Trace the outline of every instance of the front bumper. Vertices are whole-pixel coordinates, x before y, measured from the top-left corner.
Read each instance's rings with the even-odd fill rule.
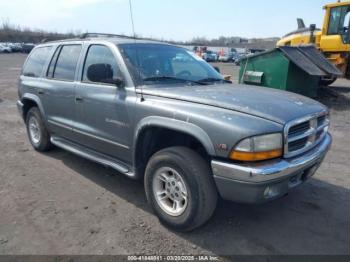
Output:
[[[17,106],[18,111],[21,117],[23,118],[24,114],[24,106],[23,104],[19,99],[16,104]]]
[[[220,194],[224,199],[241,203],[260,203],[267,202],[285,195],[292,189],[300,185],[313,176],[322,162],[331,145],[332,141],[331,135],[327,134],[324,139],[315,147],[301,156],[289,159],[281,159],[272,161],[265,163],[256,163],[248,165],[238,165],[230,163],[215,161],[211,163],[215,181]]]

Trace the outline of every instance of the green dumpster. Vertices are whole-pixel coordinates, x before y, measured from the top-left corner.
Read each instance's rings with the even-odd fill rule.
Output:
[[[295,47],[286,46],[273,49],[266,52],[244,58],[241,62],[239,83],[249,84],[284,90],[300,94],[311,97],[317,97],[317,90],[322,79],[328,79],[337,78],[342,73],[332,64],[313,46]]]

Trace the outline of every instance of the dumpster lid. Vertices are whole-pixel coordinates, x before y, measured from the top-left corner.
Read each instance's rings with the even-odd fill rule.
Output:
[[[310,75],[317,76],[326,76],[330,74],[328,73],[318,67],[314,62],[299,49],[299,47],[283,46],[278,48],[279,50],[283,52],[286,57],[290,60],[297,66],[303,70]],[[318,54],[319,57],[322,54]]]
[[[322,55],[320,51],[316,49],[313,45],[308,45],[306,46],[299,46],[298,49],[309,59],[322,70],[329,74],[337,76],[341,76],[342,74],[338,68],[333,64],[328,61],[324,55]]]

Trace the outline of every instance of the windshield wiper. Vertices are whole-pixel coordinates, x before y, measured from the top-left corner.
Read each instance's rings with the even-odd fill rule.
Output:
[[[143,81],[154,81],[171,80],[185,82],[191,83],[199,85],[207,85],[207,83],[201,81],[197,81],[186,79],[179,78],[175,77],[167,76],[156,76],[152,77],[144,78]]]
[[[205,83],[209,83],[218,82],[231,83],[232,85],[232,81],[227,80],[218,78],[206,78],[204,79],[198,80],[198,82]]]

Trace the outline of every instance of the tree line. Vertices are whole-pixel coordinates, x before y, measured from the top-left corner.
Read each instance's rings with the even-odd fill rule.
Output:
[[[0,26],[0,42],[38,43],[45,41],[51,41],[79,37],[82,33],[79,31],[73,31],[66,33],[49,32],[44,30],[36,29],[32,29],[28,27],[20,27],[20,26],[11,24],[8,20],[3,20]],[[156,40],[181,45],[204,46],[218,46],[239,47],[258,48],[262,48],[266,49],[274,47],[278,39],[279,38],[263,39],[249,39],[238,37],[226,37],[222,36],[217,38],[212,39],[208,39],[205,37],[195,37],[189,41],[178,41],[162,39],[151,37],[144,37],[140,35],[137,35],[137,38]]]

